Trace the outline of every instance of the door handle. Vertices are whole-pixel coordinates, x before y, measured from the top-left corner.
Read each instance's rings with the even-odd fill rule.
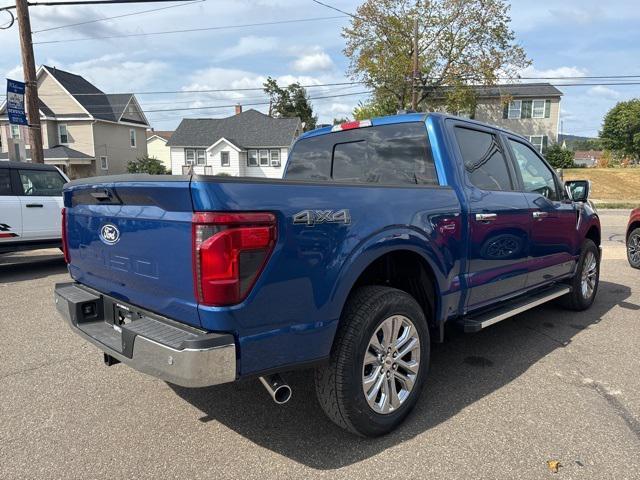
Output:
[[[540,211],[535,211],[531,213],[534,219],[536,219],[541,220],[549,215],[548,212]]]
[[[29,208],[43,208],[43,204],[39,204],[33,203],[31,204],[26,204],[26,207]]]
[[[476,221],[492,221],[496,220],[497,216],[497,214],[493,213],[480,213],[475,215],[475,216]]]

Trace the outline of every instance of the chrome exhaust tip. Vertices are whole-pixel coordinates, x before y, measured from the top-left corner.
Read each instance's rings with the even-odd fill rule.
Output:
[[[292,393],[292,389],[282,378],[278,373],[264,377],[259,377],[260,381],[271,396],[276,404],[285,404],[291,399]]]

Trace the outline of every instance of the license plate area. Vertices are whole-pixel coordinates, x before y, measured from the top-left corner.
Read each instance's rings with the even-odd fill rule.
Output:
[[[114,303],[113,307],[114,311],[113,318],[114,327],[122,327],[123,325],[127,325],[136,320],[144,316],[139,312],[126,305],[118,303]]]

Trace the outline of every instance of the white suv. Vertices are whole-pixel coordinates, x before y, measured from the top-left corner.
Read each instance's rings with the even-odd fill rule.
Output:
[[[19,162],[0,161],[0,253],[43,248],[61,247],[61,210],[63,206],[62,187],[69,179],[54,166]]]

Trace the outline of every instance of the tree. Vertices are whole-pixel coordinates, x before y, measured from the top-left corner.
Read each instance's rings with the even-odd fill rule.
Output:
[[[413,33],[415,20],[418,19],[418,69],[415,84],[419,90],[418,103],[420,110],[431,110],[443,104],[451,111],[472,110],[475,103],[475,95],[471,85],[493,85],[499,77],[515,78],[520,70],[530,64],[522,47],[515,43],[515,36],[510,27],[509,6],[502,0],[366,0],[358,9],[350,25],[341,32],[346,41],[345,55],[350,59],[348,74],[355,80],[361,81],[375,92],[367,106],[390,114],[390,106],[395,110],[409,108],[411,101],[413,78]]]
[[[345,123],[350,121],[349,118],[345,117],[337,117],[332,120],[332,125],[337,125]]]
[[[313,110],[305,88],[298,83],[294,83],[284,88],[278,86],[277,81],[269,76],[267,80],[264,84],[264,90],[270,99],[270,110],[269,114],[275,117],[299,117],[304,124],[305,131],[310,130],[315,128],[317,121],[317,116],[313,115]]]
[[[133,161],[128,162],[127,167],[127,171],[130,173],[145,173],[158,175],[161,174],[166,174],[168,173],[165,167],[161,161],[154,157],[143,156],[145,157],[140,157]]]
[[[620,102],[608,112],[605,117],[602,130],[600,136],[604,148],[611,150],[617,157],[630,157],[636,164],[640,159],[640,99],[634,99],[624,102]]]
[[[561,168],[570,168],[574,167],[574,152],[568,149],[564,149],[557,143],[555,143],[548,148],[544,153],[546,160],[550,163],[552,167],[556,169]]]

